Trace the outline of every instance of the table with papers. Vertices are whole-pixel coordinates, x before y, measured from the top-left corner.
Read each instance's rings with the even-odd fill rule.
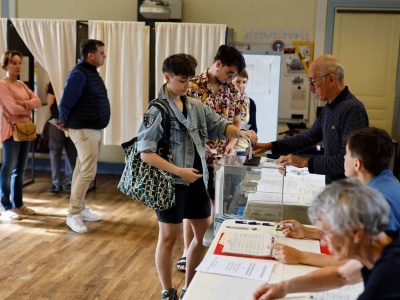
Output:
[[[275,283],[295,277],[303,275],[317,269],[316,267],[301,265],[292,265],[282,264],[272,259],[267,259],[263,257],[259,257],[256,252],[251,258],[245,255],[224,254],[223,248],[230,234],[237,239],[242,235],[252,242],[254,237],[256,237],[263,233],[276,236],[277,242],[291,246],[304,251],[320,253],[320,246],[319,241],[302,239],[293,239],[284,237],[281,232],[275,230],[275,226],[263,226],[261,222],[254,225],[238,224],[233,220],[225,220],[215,237],[205,257],[199,266],[195,275],[185,294],[185,299],[192,300],[229,300],[239,300],[252,299],[252,294],[257,287],[263,283]],[[321,293],[304,293],[290,294],[284,299],[356,299],[363,289],[362,283],[354,286],[347,286],[343,288]],[[235,253],[245,251],[246,245],[240,245],[240,243],[235,243],[236,249],[229,251]]]

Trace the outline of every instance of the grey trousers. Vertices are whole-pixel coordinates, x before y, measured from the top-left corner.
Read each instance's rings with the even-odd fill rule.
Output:
[[[63,178],[61,173],[62,155],[63,148],[65,148],[66,155],[65,158],[65,176],[68,181],[72,181],[72,176],[74,168],[76,163],[77,151],[74,144],[70,138],[65,136],[64,131],[60,130],[54,125],[50,124],[49,129],[49,139],[50,157],[51,165],[52,181],[53,185],[57,186],[61,186],[63,183]]]

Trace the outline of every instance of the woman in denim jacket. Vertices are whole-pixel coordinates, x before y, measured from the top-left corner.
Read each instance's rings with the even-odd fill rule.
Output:
[[[177,291],[172,285],[173,248],[180,231],[180,225],[184,218],[188,219],[194,231],[194,238],[189,248],[187,260],[186,283],[187,288],[194,275],[194,271],[204,256],[206,249],[202,244],[202,239],[210,223],[211,206],[206,187],[208,180],[208,174],[205,157],[205,143],[207,137],[217,138],[240,137],[251,140],[253,144],[257,142],[257,134],[252,131],[239,130],[236,126],[222,118],[211,109],[203,105],[201,101],[186,97],[189,81],[196,73],[191,62],[192,57],[185,54],[178,54],[168,57],[163,64],[163,71],[166,82],[159,91],[158,98],[165,102],[168,106],[171,123],[170,138],[169,142],[173,157],[173,165],[156,153],[158,141],[162,138],[163,133],[162,120],[162,112],[155,106],[151,107],[144,115],[144,119],[138,134],[138,150],[141,154],[142,160],[157,168],[164,170],[173,174],[175,178],[175,193],[176,205],[166,211],[156,211],[159,224],[159,236],[155,256],[156,266],[163,290],[161,294],[161,300],[178,300]],[[181,298],[187,289],[183,288]]]

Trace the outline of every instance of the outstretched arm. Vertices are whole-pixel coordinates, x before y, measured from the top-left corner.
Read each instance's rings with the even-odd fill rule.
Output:
[[[253,154],[256,155],[264,153],[267,151],[272,149],[272,143],[257,143],[253,148]]]
[[[302,251],[286,245],[277,243],[271,245],[270,248],[274,250],[274,258],[282,263],[289,264],[301,264],[322,267],[340,265],[344,263],[338,261],[331,255]]]
[[[230,124],[226,126],[224,133],[227,137],[234,138],[234,137],[239,138],[243,138],[247,140],[250,140],[253,145],[257,144],[258,137],[256,133],[252,130],[242,130],[236,127],[235,125]]]
[[[335,266],[325,267],[309,273],[303,276],[298,277],[285,281],[280,282],[276,284],[262,284],[253,294],[253,300],[265,300],[283,298],[289,293],[310,292],[318,292],[341,287],[345,285],[356,283],[353,281],[348,281],[346,277],[342,273],[343,267]],[[360,274],[359,279],[361,279],[360,268],[360,264],[356,264],[346,263],[348,270],[356,274]]]

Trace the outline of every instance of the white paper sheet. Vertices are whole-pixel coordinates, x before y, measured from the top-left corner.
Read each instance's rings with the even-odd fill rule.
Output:
[[[312,299],[329,300],[352,300],[357,299],[359,295],[363,292],[364,288],[364,286],[363,282],[362,282],[352,285],[348,285],[341,288],[336,289],[322,292],[312,293],[311,294]]]
[[[257,233],[235,232],[229,232],[226,236],[222,253],[230,253],[262,257],[271,257],[273,251],[269,248],[270,244],[275,241],[275,236],[265,232],[261,233]]]
[[[274,266],[276,263],[273,261],[257,259],[253,259],[229,256],[206,254],[203,260],[197,268],[196,271],[201,272],[217,274],[223,275],[243,278],[256,280],[264,282],[268,282]]]

